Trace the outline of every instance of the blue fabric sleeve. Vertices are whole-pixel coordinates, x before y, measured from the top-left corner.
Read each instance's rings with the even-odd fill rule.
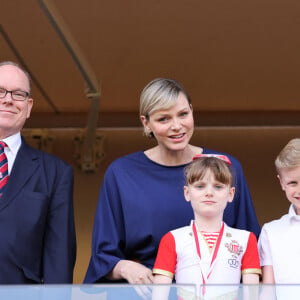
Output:
[[[119,260],[126,258],[122,250],[122,248],[125,242],[124,229],[124,225],[120,200],[118,186],[113,169],[109,168],[106,172],[99,196],[96,212],[92,240],[92,255],[86,276],[84,280],[85,283],[92,283],[104,281],[105,283],[105,276],[110,273]]]

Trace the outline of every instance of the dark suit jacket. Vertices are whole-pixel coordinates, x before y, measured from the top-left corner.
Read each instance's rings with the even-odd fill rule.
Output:
[[[71,167],[56,157],[31,147],[22,140],[22,144],[18,152],[7,184],[0,200],[0,284],[47,283],[71,283],[73,278],[73,271],[76,254],[76,244],[73,207],[73,171]]]

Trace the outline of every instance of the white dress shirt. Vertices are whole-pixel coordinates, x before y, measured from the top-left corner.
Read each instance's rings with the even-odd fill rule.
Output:
[[[261,266],[269,265],[273,267],[275,282],[277,284],[300,284],[300,216],[296,214],[292,204],[289,209],[289,213],[278,219],[265,224],[262,229],[259,239],[258,244]]]
[[[18,133],[8,137],[2,140],[2,141],[6,143],[7,147],[4,148],[5,153],[7,157],[8,163],[8,174],[10,175],[15,159],[22,142],[20,132],[18,132]]]

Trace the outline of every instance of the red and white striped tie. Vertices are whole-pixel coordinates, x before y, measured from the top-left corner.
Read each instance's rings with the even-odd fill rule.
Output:
[[[4,142],[0,141],[0,197],[2,196],[4,188],[8,180],[8,163],[6,155],[4,151],[4,149],[6,146],[6,144]]]

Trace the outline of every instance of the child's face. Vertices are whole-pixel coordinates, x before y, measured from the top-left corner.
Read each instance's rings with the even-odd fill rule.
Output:
[[[295,209],[297,215],[300,215],[300,166],[292,169],[283,169],[280,171],[280,175],[278,175],[282,189],[285,193],[287,198],[293,205]]]
[[[200,180],[189,185],[184,187],[184,192],[186,201],[190,201],[195,215],[195,217],[211,217],[222,218],[224,210],[228,202],[232,202],[234,195],[235,189],[229,185],[221,183],[215,180],[214,174],[209,170],[208,170],[204,177]]]

